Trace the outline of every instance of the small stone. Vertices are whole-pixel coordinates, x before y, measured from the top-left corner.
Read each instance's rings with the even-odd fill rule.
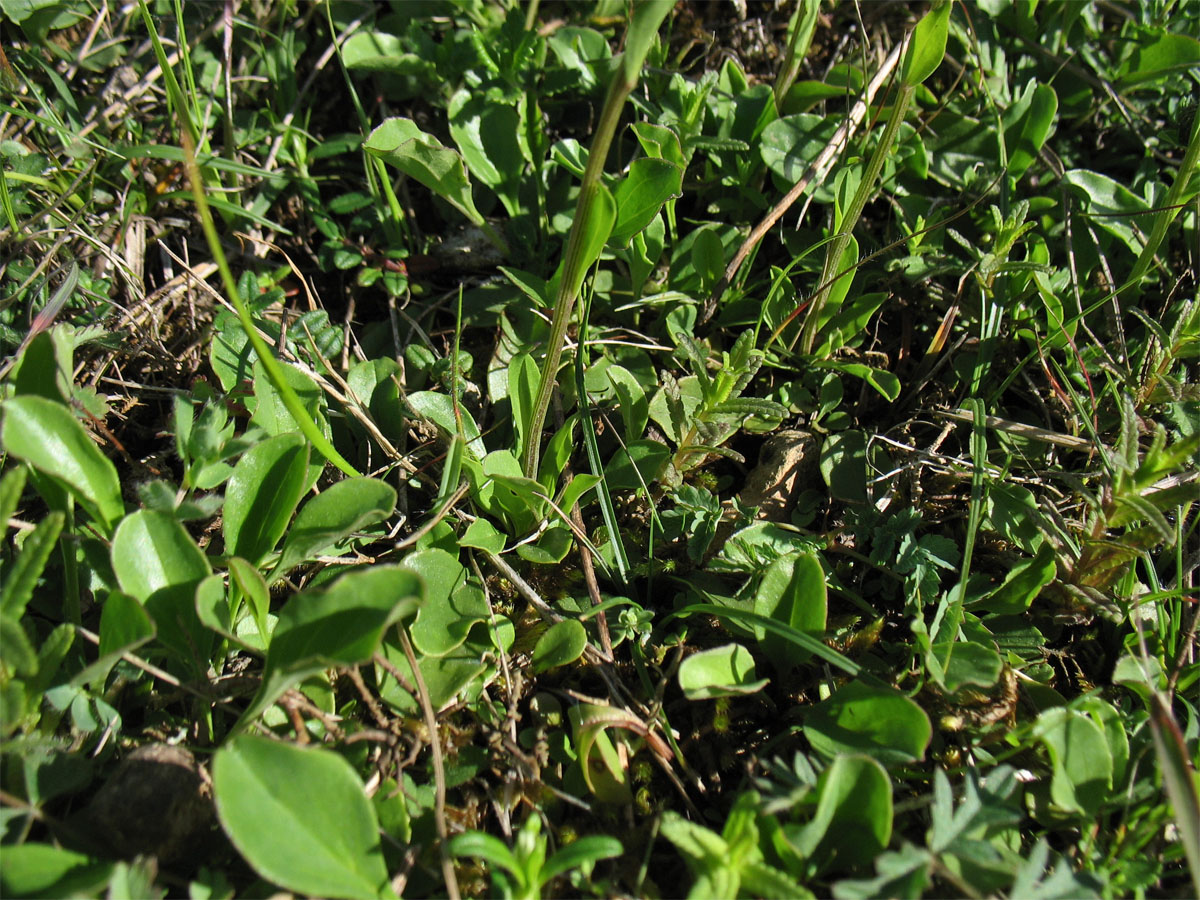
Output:
[[[210,778],[187,749],[160,743],[140,747],[123,759],[93,799],[86,812],[87,824],[120,856],[128,859],[140,855],[152,855],[165,865],[194,854],[197,844],[204,844],[215,822]]]
[[[750,473],[738,499],[742,505],[759,507],[761,516],[772,521],[786,521],[797,496],[817,473],[818,443],[811,433],[795,430],[784,430],[773,435],[764,443],[760,452],[759,463]]]

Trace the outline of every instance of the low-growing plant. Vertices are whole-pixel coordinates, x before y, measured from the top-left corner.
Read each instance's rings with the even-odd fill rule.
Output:
[[[1158,896],[1200,891],[1195,571],[1199,313],[1190,247],[1198,223],[1197,10],[1185,4],[950,4],[872,15],[812,0],[729,19],[716,7],[602,0],[580,6],[138,3],[120,11],[62,0],[2,9],[0,148],[0,536],[0,890],[14,896],[239,896],[280,890],[328,897],[461,896]]]

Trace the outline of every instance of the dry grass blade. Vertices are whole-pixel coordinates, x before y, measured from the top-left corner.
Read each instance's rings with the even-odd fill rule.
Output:
[[[838,128],[829,142],[797,182],[754,228],[742,244],[711,293],[700,316],[700,324],[705,323],[712,317],[722,296],[748,256],[768,232],[812,184],[826,177],[839,153],[843,152],[849,140],[861,124],[877,93],[892,74],[907,46],[907,40],[897,44],[887,56],[865,90],[864,96],[857,101],[847,117]]]

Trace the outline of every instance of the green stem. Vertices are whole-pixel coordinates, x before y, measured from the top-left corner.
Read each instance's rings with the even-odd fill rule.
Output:
[[[575,373],[579,409],[581,414],[580,424],[591,471],[601,479],[597,485],[597,496],[605,526],[608,530],[614,558],[622,588],[628,585],[629,565],[604,472],[585,384],[587,310],[585,307],[579,340]]]
[[[1164,203],[1156,215],[1152,229],[1129,277],[1119,293],[1129,287],[1137,285],[1148,271],[1153,262],[1155,255],[1165,236],[1168,227],[1181,210],[1179,198],[1190,181],[1200,159],[1200,115],[1197,115],[1192,127],[1189,143],[1183,159]]]
[[[275,359],[269,347],[259,334],[248,309],[241,296],[234,277],[221,247],[204,191],[200,172],[195,159],[194,147],[186,130],[181,135],[185,156],[185,165],[203,230],[212,254],[220,272],[227,296],[236,309],[242,325],[271,383],[280,396],[286,408],[301,431],[315,449],[348,476],[357,477],[361,474],[338,452],[319,429],[293,389],[286,380],[281,366]]]
[[[584,258],[585,241],[606,160],[626,98],[635,86],[643,63],[659,26],[673,6],[672,0],[648,0],[638,6],[628,30],[626,51],[612,78],[590,150],[567,246],[555,301],[546,356],[541,372],[537,397],[533,408],[523,463],[524,474],[530,478],[536,478],[540,456],[541,434],[557,380],[557,374],[571,314],[581,286],[587,262]]]
[[[800,336],[800,351],[805,354],[811,354],[816,340],[818,327],[822,320],[822,312],[841,264],[842,256],[864,207],[875,191],[875,185],[885,160],[895,141],[916,87],[906,84],[902,84],[888,122],[855,194],[845,212],[837,234],[828,247],[819,284],[830,284],[818,292],[809,307]]]

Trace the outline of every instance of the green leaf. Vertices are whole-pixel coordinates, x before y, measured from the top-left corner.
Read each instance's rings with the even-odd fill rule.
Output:
[[[419,657],[418,665],[434,707],[441,708],[462,692],[479,689],[486,684],[487,673],[496,671],[492,661],[498,644],[506,649],[511,646],[514,633],[511,623],[499,616],[494,629],[487,629],[481,626],[472,630],[466,641],[442,657]],[[395,681],[387,670],[379,665],[376,669],[376,678],[381,687],[381,693],[389,703],[406,714],[419,716],[420,708],[415,699]],[[412,674],[404,653],[393,640],[383,645],[383,654],[390,664],[411,684]]]
[[[227,561],[232,586],[236,586],[248,601],[264,650],[269,636],[268,619],[270,604],[269,585],[256,567],[243,558],[234,556]],[[238,622],[231,622],[235,627]]]
[[[824,871],[832,869],[842,871],[870,864],[889,843],[892,829],[893,811],[891,780],[881,764],[869,756],[838,756],[822,773],[817,783],[817,808],[811,820],[803,826],[794,842],[797,850]]]
[[[402,403],[397,385],[402,376],[402,371],[396,360],[387,357],[367,360],[352,366],[346,377],[347,383],[355,396],[367,409],[384,434],[396,434],[406,427]]]
[[[1050,787],[1051,801],[1062,810],[1093,817],[1108,798],[1112,785],[1112,756],[1103,730],[1085,714],[1065,707],[1054,707],[1042,711],[1034,725],[1034,734],[1045,747],[1051,760],[1053,772]]]
[[[915,28],[902,66],[901,79],[903,86],[914,87],[922,83],[939,67],[945,54],[951,8],[953,4],[948,0],[943,0],[922,18]]]
[[[579,238],[577,262],[574,267],[566,267],[574,273],[575,283],[569,286],[571,298],[578,296],[580,288],[588,270],[599,257],[613,230],[617,214],[616,202],[612,194],[604,184],[598,183],[594,186],[595,196]]]
[[[101,685],[122,654],[135,649],[153,639],[157,633],[155,625],[143,606],[133,597],[120,591],[114,591],[108,596],[103,605],[100,622],[100,640],[97,659],[72,679],[72,683]]]
[[[268,738],[244,735],[230,741],[216,753],[213,765],[213,784],[218,817],[227,835],[252,868],[262,877],[279,886],[298,893],[338,898],[372,898],[392,896],[380,843],[376,816],[353,767],[340,755],[317,747],[300,748]]]
[[[66,484],[107,534],[125,511],[115,467],[102,453],[79,422],[65,405],[41,397],[29,395],[12,398],[3,403],[3,421],[0,425],[0,442],[6,452],[30,464],[33,468]]]
[[[445,394],[431,391],[418,391],[408,395],[407,402],[416,414],[430,420],[448,435],[458,434],[460,420],[456,418],[452,399]],[[467,442],[467,447],[477,459],[481,459],[488,453],[481,438],[478,426],[468,412],[460,408],[462,435]]]
[[[293,597],[281,611],[271,638],[261,688],[238,723],[237,730],[244,729],[292,685],[326,668],[361,664],[370,660],[378,649],[384,633],[391,624],[412,614],[423,600],[424,588],[418,576],[397,566],[377,566],[354,570],[325,587],[301,592]]]
[[[932,727],[928,716],[916,703],[892,688],[878,687],[856,680],[845,685],[827,699],[813,707],[805,717],[803,729],[814,749],[832,758],[842,753],[850,754],[864,753],[886,764],[918,762],[922,759],[932,736]]]
[[[9,521],[13,516],[18,506],[27,481],[27,468],[17,466],[9,469],[0,479],[0,538],[6,537],[9,526]]]
[[[219,636],[240,646],[252,647],[260,652],[266,650],[266,641],[261,641],[256,644],[244,639],[234,632],[236,628],[231,607],[231,602],[226,589],[225,580],[220,574],[213,574],[201,581],[195,588],[194,605],[197,617],[204,627]]]
[[[3,580],[0,586],[0,612],[17,622],[22,616],[61,532],[65,521],[64,513],[56,511],[46,516],[25,539],[16,558],[3,574]]]
[[[752,628],[760,626],[783,636],[797,646],[804,649],[850,675],[858,675],[861,669],[858,665],[837,651],[829,647],[811,635],[796,630],[776,620],[763,617],[745,609],[708,603],[692,604],[675,611],[672,616],[686,616],[694,614],[704,614],[734,621]]]
[[[452,96],[446,109],[451,135],[471,173],[482,182],[496,191],[510,216],[516,216],[520,210],[518,194],[524,163],[519,141],[520,117],[516,108],[491,95],[463,87]]]
[[[227,553],[242,557],[257,565],[274,547],[284,533],[304,491],[309,457],[309,446],[300,434],[290,433],[270,438],[247,451],[238,462],[228,483],[224,511],[223,531]]]
[[[840,122],[840,118],[802,113],[777,119],[765,127],[760,138],[759,153],[769,169],[790,185],[798,182],[808,168],[832,138]],[[830,187],[813,184],[806,193],[811,193],[818,202],[830,203],[834,200]]]
[[[857,430],[849,430],[832,434],[822,444],[819,467],[824,480],[834,497],[851,502],[865,502],[867,497],[867,450],[865,433]]]
[[[532,674],[538,674],[553,668],[570,664],[580,657],[587,645],[587,636],[585,628],[577,619],[566,619],[551,626],[538,640],[533,650],[530,669]]]
[[[991,594],[972,606],[981,607],[991,614],[1023,614],[1031,605],[1040,593],[1042,588],[1053,580],[1057,573],[1054,547],[1046,541],[1038,550],[1036,556],[1019,562],[1008,571],[1002,584]]]
[[[1017,179],[1027,170],[1043,147],[1053,124],[1058,108],[1058,99],[1053,87],[1047,84],[1036,84],[1028,100],[1028,108],[1017,125],[1006,137],[1006,145],[1009,150],[1008,174]]]
[[[570,550],[573,538],[570,529],[564,524],[560,522],[545,530],[534,543],[519,543],[516,551],[522,558],[540,565],[554,565],[562,562]],[[602,558],[597,561],[603,564]]]
[[[556,851],[542,868],[539,880],[542,885],[548,884],[551,880],[561,874],[586,865],[591,865],[604,859],[615,858],[623,855],[624,849],[618,838],[607,835],[590,835],[578,839]]]
[[[1084,201],[1084,207],[1091,216],[1090,221],[1097,227],[1107,231],[1119,238],[1132,252],[1140,254],[1145,245],[1143,233],[1133,225],[1148,208],[1146,202],[1109,176],[1085,169],[1073,169],[1063,173],[1062,182]]]
[[[648,421],[648,402],[643,387],[627,369],[618,365],[610,365],[605,370],[604,374],[612,386],[619,402],[619,409],[625,432],[625,440],[627,444],[640,439]]]
[[[37,395],[62,404],[71,394],[70,374],[72,370],[72,347],[62,336],[60,328],[56,327],[37,334],[24,350],[11,376],[13,390],[16,395]]]
[[[7,897],[39,897],[91,896],[101,894],[112,872],[114,862],[96,861],[86,855],[46,844],[30,842],[4,847],[4,864],[0,871],[0,893]]]
[[[164,588],[194,584],[209,575],[211,570],[207,558],[184,527],[172,516],[152,510],[140,510],[126,517],[118,527],[113,537],[111,555],[113,570],[123,591],[144,602],[154,593]]]
[[[457,558],[443,550],[434,548],[414,552],[405,557],[401,564],[403,568],[419,575],[425,587],[425,601],[410,629],[413,645],[422,655],[437,657],[444,656],[462,644],[475,624],[487,620],[490,615],[485,596],[479,586],[467,582],[467,571]]]
[[[287,532],[280,558],[269,580],[273,581],[287,571],[348,537],[354,532],[384,519],[391,514],[396,502],[396,492],[391,486],[376,478],[347,478],[336,483],[306,503],[296,516]]]
[[[304,431],[305,427],[328,440],[331,434],[323,392],[311,377],[294,366],[272,360],[272,367],[277,367],[280,381],[292,390],[303,409],[307,421],[304,426],[289,410],[283,393],[277,389],[272,376],[260,358],[254,363],[253,396],[246,404],[252,408],[251,422],[273,436]],[[324,460],[318,456],[308,466],[307,485],[314,484],[324,467]],[[358,472],[346,472],[356,476]]]
[[[528,353],[520,353],[513,357],[508,366],[508,394],[512,408],[513,426],[517,436],[516,453],[519,458],[523,455],[526,442],[530,439],[528,432],[538,387],[539,371],[536,363]]]
[[[899,396],[901,389],[901,383],[898,377],[891,372],[859,363],[836,359],[818,361],[814,363],[815,367],[838,371],[864,380],[890,402],[894,402]]]
[[[965,685],[986,688],[996,685],[1002,673],[1003,663],[999,653],[992,648],[976,642],[966,641],[958,641],[952,645],[939,643],[933,646],[933,652],[940,659],[944,659],[950,653],[950,660],[945,669],[942,683],[946,690],[953,692]]]
[[[471,856],[479,858],[514,875],[518,875],[521,871],[520,865],[510,849],[495,836],[476,831],[469,831],[452,837],[448,845],[450,854],[458,857]]]
[[[342,47],[342,59],[346,68],[353,71],[377,72],[400,76],[414,76],[423,79],[427,77],[431,78],[437,73],[433,63],[405,50],[406,42],[398,36],[375,30],[363,29],[349,35]]]
[[[697,700],[754,693],[762,689],[768,683],[768,679],[756,680],[753,657],[745,647],[732,643],[690,655],[679,665],[678,680],[681,688],[689,700]]]
[[[691,260],[693,268],[701,277],[701,285],[707,291],[721,278],[725,268],[724,247],[717,229],[713,227],[705,227],[696,231],[691,250]]]
[[[631,130],[635,133],[644,152],[650,157],[669,161],[683,167],[686,163],[677,134],[669,128],[647,122],[638,122],[631,125]]]
[[[655,217],[666,201],[682,196],[682,168],[667,160],[642,157],[631,163],[629,172],[618,184],[615,193],[615,199],[617,214],[616,221],[608,240],[614,247],[624,248],[632,237],[644,229]]]
[[[985,522],[1003,537],[1029,553],[1039,552],[1044,542],[1038,523],[1042,515],[1033,492],[1020,485],[1001,482],[989,484],[987,496],[987,515]]]
[[[630,782],[629,762],[627,756],[620,754],[606,731],[610,728],[628,728],[630,723],[629,713],[607,705],[580,703],[569,708],[568,715],[573,729],[578,766],[589,790],[602,802],[624,804],[631,803],[633,798]]]
[[[11,666],[18,676],[31,677],[37,670],[37,654],[24,629],[18,620],[0,610],[0,652],[6,666]]]
[[[167,514],[151,510],[141,510],[123,519],[114,534],[111,551],[112,567],[122,590],[141,601],[156,625],[158,641],[172,652],[174,662],[183,666],[189,677],[202,673],[208,664],[207,658],[214,636],[199,619],[195,604],[195,588],[211,571],[208,560],[195,541],[178,520]]]
[[[632,492],[651,485],[655,482],[671,455],[669,447],[659,442],[651,440],[637,440],[618,450],[605,469],[605,478],[611,492]]]
[[[469,547],[482,550],[489,553],[498,554],[503,550],[505,543],[505,536],[485,519],[477,518],[460,537],[458,542],[461,547]]]
[[[462,157],[456,152],[445,147],[433,136],[425,133],[409,118],[395,117],[386,120],[371,132],[364,146],[367,152],[396,167],[437,194],[457,209],[474,224],[481,225],[485,220],[475,207]]]
[[[779,621],[793,629],[820,637],[826,629],[827,599],[824,570],[816,557],[809,554],[776,559],[764,574],[755,597],[754,612],[761,616]],[[808,661],[810,654],[776,633],[757,625],[754,636],[779,673],[784,674],[795,666]]]
[[[870,319],[887,299],[889,295],[883,292],[861,294],[838,308],[836,314],[821,326],[819,342],[816,346],[815,355],[820,359],[828,357],[864,332]]]
[[[1145,36],[1149,39],[1140,43],[1122,64],[1119,70],[1118,85],[1123,94],[1125,88],[1162,78],[1171,72],[1191,69],[1200,63],[1200,42],[1188,34],[1167,32],[1158,34],[1150,33]]]

